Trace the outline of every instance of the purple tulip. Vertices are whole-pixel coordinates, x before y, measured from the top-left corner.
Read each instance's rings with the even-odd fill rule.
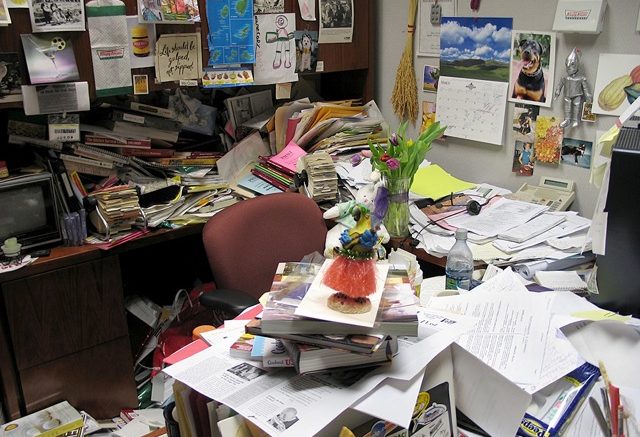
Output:
[[[351,164],[353,167],[357,166],[361,162],[363,158],[362,155],[358,154],[354,154],[351,158]]]
[[[395,158],[391,158],[386,161],[386,163],[387,165],[390,170],[397,170],[400,166],[400,162]]]
[[[389,142],[395,146],[398,146],[399,144],[399,142],[398,137],[396,133],[393,133],[389,139]]]

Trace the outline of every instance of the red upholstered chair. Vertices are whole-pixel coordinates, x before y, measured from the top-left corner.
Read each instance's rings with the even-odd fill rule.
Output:
[[[215,215],[208,221],[203,230],[203,242],[217,290],[201,295],[201,303],[210,308],[221,310],[231,315],[236,315],[249,306],[256,303],[258,298],[270,289],[278,263],[289,261],[298,262],[305,256],[316,251],[323,254],[327,229],[321,210],[314,201],[302,194],[286,192],[261,196],[242,201],[227,208]]]

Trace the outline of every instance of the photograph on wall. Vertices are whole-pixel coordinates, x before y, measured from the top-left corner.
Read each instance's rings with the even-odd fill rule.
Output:
[[[138,5],[138,18],[140,23],[157,22],[163,22],[163,16],[161,6],[161,0],[139,0]]]
[[[254,0],[253,8],[254,14],[275,13],[284,13],[284,0]]]
[[[597,115],[592,112],[593,104],[592,102],[584,102],[582,106],[581,117],[581,121],[592,122],[592,123],[597,121]]]
[[[0,104],[5,103],[22,101],[21,85],[24,84],[18,53],[0,53]]]
[[[45,35],[23,34],[21,37],[31,84],[39,84],[56,82],[75,81],[80,79],[75,57],[71,41],[65,34],[49,34]]]
[[[353,35],[354,11],[353,0],[319,0],[319,8],[321,17],[319,24],[319,43],[351,43]]]
[[[516,103],[514,109],[514,113],[512,125],[515,139],[523,141],[534,141],[535,135],[534,136],[535,128],[535,122],[538,116],[540,107],[521,103]]]
[[[169,0],[162,0],[161,5],[163,20],[165,22],[180,24],[178,23],[193,23],[200,22],[200,14],[198,2],[197,0],[183,0],[179,1]]]
[[[592,111],[595,114],[619,116],[640,96],[640,55],[622,54],[600,54],[599,58]]]
[[[149,94],[149,90],[148,75],[133,75],[132,81],[133,83],[133,87],[134,95],[144,95]]]
[[[534,146],[533,142],[515,140],[514,155],[513,154],[512,172],[513,172],[520,176],[533,176],[535,158],[534,151]]]
[[[130,46],[130,51],[131,68],[141,68],[154,67],[154,63],[156,40],[155,24],[143,23],[138,23],[138,16],[127,16],[127,25],[129,34]]]
[[[560,159],[562,164],[572,165],[588,169],[591,167],[592,147],[593,143],[589,141],[569,138],[563,138]]]
[[[509,89],[509,100],[513,102],[524,102],[538,106],[550,107],[552,101],[554,81],[555,57],[555,50],[556,38],[555,33],[532,31],[513,30],[512,35]]]
[[[316,70],[317,60],[318,38],[318,31],[294,31],[296,50],[296,71],[299,72],[311,71],[312,72]]]
[[[513,18],[455,17],[443,17],[441,21],[440,44],[440,74],[444,76],[477,79],[492,81],[509,82],[509,70],[510,50]]]
[[[42,32],[81,31],[85,31],[85,23],[84,2],[80,0],[66,0],[62,1],[50,0],[29,0],[29,9],[31,20],[32,29],[33,33]]]
[[[418,29],[418,40],[416,50],[417,56],[440,57],[440,43],[441,17],[455,17],[457,14],[457,2],[454,0],[420,0],[419,4],[418,19],[417,25]]]
[[[0,25],[4,25],[11,24],[11,20],[8,8],[7,0],[0,0]]]
[[[234,64],[255,62],[255,46],[261,46],[263,42],[254,38],[253,4],[252,0],[207,0],[207,18],[209,25],[208,41],[209,55],[208,66],[213,67]]]
[[[262,41],[256,45],[256,59],[254,67],[254,84],[259,85],[264,85],[297,81],[296,65],[295,28],[295,13],[287,14],[260,14],[255,16],[255,29],[256,41]]]
[[[563,130],[559,125],[562,119],[560,118],[545,116],[538,116],[536,120],[535,131],[535,140],[534,144],[536,152],[536,161],[541,163],[552,164],[559,164],[560,158],[563,136]]]
[[[420,129],[421,134],[423,132],[436,121],[436,102],[422,101],[422,121]]]
[[[430,65],[425,65],[423,75],[423,86],[422,90],[426,92],[437,92],[438,82],[440,75],[440,70],[438,67]]]

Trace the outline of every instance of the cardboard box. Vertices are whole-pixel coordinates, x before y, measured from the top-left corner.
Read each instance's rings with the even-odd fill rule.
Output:
[[[3,425],[1,428],[3,436],[10,437],[55,437],[67,435],[78,435],[83,426],[83,420],[79,412],[66,401],[60,403]]]

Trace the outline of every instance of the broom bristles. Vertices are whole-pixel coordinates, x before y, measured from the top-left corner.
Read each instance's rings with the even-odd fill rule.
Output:
[[[415,124],[418,114],[417,84],[414,67],[413,58],[413,31],[408,31],[405,45],[396,74],[396,79],[391,99],[394,112],[400,119],[409,119]],[[415,18],[417,7],[417,0],[410,0],[409,4],[408,21],[409,27],[412,28],[415,22]]]

